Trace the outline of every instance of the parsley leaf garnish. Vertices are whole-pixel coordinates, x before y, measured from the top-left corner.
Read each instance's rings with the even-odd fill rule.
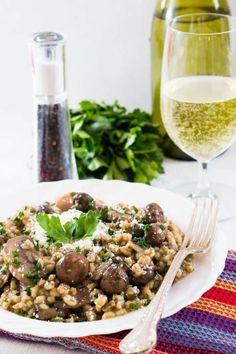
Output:
[[[90,237],[91,237],[97,226],[99,222],[100,214],[96,211],[91,210],[86,213],[81,213],[80,216],[73,219],[69,221],[64,224],[62,224],[59,217],[54,215],[50,216],[47,214],[41,213],[36,216],[36,220],[44,231],[51,242],[73,243],[73,242]]]

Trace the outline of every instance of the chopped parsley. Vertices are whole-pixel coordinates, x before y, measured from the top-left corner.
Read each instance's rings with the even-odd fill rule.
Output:
[[[90,250],[89,249],[85,249],[82,251],[85,256],[87,256],[89,254]]]
[[[22,211],[19,211],[18,215],[17,213],[17,218],[21,218],[20,219],[24,217],[24,211],[20,210]]]
[[[25,290],[26,294],[29,296],[31,296],[31,288],[30,287],[26,287]]]
[[[19,252],[17,250],[13,250],[12,253],[13,258],[14,257],[18,257],[19,256]]]
[[[106,221],[108,217],[108,214],[109,210],[108,206],[105,206],[101,212],[101,219],[102,221]]]
[[[21,263],[19,259],[19,252],[15,250],[12,251],[13,263],[16,268],[19,268],[21,265]]]
[[[9,261],[6,257],[4,260],[5,267],[5,271],[8,272],[9,270]]]
[[[62,320],[62,318],[58,316],[54,316],[56,317],[52,317],[51,320],[53,322],[61,322]]]
[[[150,224],[146,224],[144,225],[143,226],[143,230],[147,232],[152,228],[152,225]]]
[[[39,240],[34,239],[33,242],[34,245],[36,250],[39,250]]]
[[[108,230],[108,234],[111,236],[113,236],[115,232],[113,229],[109,228]]]
[[[25,235],[29,235],[30,233],[31,232],[24,227],[22,230],[22,233]]]
[[[22,210],[20,210],[17,215],[16,215],[14,220],[15,222],[19,222],[20,221],[21,223],[23,216],[24,218],[24,211]]]
[[[161,230],[165,230],[165,228],[166,228],[164,224],[160,224],[159,227],[160,225]]]
[[[26,278],[27,278],[31,281],[33,285],[36,285],[38,283],[39,279],[40,279],[38,275],[33,273],[30,271],[25,273]]]
[[[102,262],[107,262],[111,257],[111,255],[109,254],[104,254],[106,255],[102,255],[101,258]]]
[[[2,222],[0,222],[0,235],[5,235],[6,233],[5,229]]]
[[[42,269],[42,265],[38,260],[37,263],[35,265],[35,270],[38,271]]]
[[[81,251],[81,249],[78,245],[75,249],[75,253],[76,252],[80,253]]]
[[[133,236],[132,241],[142,248],[145,248],[143,249],[151,247],[150,243],[143,237],[134,237]]]
[[[136,214],[138,212],[138,208],[134,205],[132,207]]]
[[[100,255],[100,259],[101,257],[102,262],[107,262],[111,257],[111,253],[105,249],[102,249]]]
[[[150,304],[151,300],[150,299],[146,299],[144,305],[144,306],[148,306]]]
[[[131,311],[134,311],[138,309],[138,305],[135,303],[130,303],[129,308]]]
[[[20,316],[27,317],[28,316],[28,312],[24,310],[22,310],[18,313]]]

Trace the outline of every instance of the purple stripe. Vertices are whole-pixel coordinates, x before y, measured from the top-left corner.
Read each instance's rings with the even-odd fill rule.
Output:
[[[204,350],[196,348],[192,348],[180,345],[174,344],[176,343],[171,343],[160,340],[158,340],[156,348],[157,349],[160,351],[162,351],[169,354],[205,354],[219,354],[219,352],[218,351]]]
[[[236,341],[234,336],[226,331],[215,331],[210,328],[205,327],[198,324],[197,325],[180,320],[175,322],[168,318],[162,321],[160,325],[160,338],[163,340],[181,345],[189,346],[195,348],[211,350],[219,351],[221,353],[228,353],[226,354],[234,353],[235,345]]]
[[[184,314],[183,316],[182,311],[179,312],[173,316],[172,316],[174,321],[178,322],[179,320],[183,320],[190,323],[190,325],[194,323],[206,326],[210,328],[210,327],[216,330],[223,330],[233,334],[235,334],[236,321],[225,317],[216,315],[206,312],[199,310],[187,308],[185,308],[184,310]]]
[[[236,260],[226,259],[225,266],[225,270],[230,271],[236,271]]]
[[[218,279],[223,281],[229,283],[235,284],[236,282],[236,271],[234,272],[232,272],[228,271],[230,272],[225,272],[224,274],[222,273],[219,277]]]
[[[235,354],[234,348],[232,348],[232,346],[225,345],[221,345],[221,343],[215,344],[216,343],[211,343],[210,338],[209,341],[208,341],[201,339],[189,337],[187,337],[187,339],[185,335],[177,334],[177,335],[170,329],[164,333],[161,330],[159,334],[161,340],[181,346],[183,346],[187,347],[185,352],[179,353],[180,354],[192,354],[191,352],[191,348],[202,350],[202,354],[210,352],[215,352],[221,354]],[[170,353],[173,354],[178,354],[176,353]]]

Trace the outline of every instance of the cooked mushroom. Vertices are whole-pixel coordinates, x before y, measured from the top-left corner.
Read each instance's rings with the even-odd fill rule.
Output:
[[[76,209],[81,211],[86,212],[92,209],[94,209],[95,205],[95,201],[94,200],[89,194],[85,193],[78,193],[73,196],[73,198],[74,204],[76,208]]]
[[[62,211],[66,211],[70,209],[74,204],[73,193],[68,193],[56,199],[55,206],[61,210]]]
[[[132,227],[132,234],[137,237],[143,237],[144,235],[144,230],[141,225],[136,223],[136,225],[135,223]]]
[[[75,303],[72,305],[66,304],[65,307],[69,309],[76,309],[85,305],[90,304],[90,293],[88,289],[84,287],[82,288],[77,288],[77,294],[75,295],[76,303]]]
[[[125,269],[114,264],[112,264],[106,268],[101,278],[100,282],[100,286],[103,291],[107,294],[109,295],[114,294],[119,294],[127,288],[129,280],[128,277],[127,273]]]
[[[27,274],[31,274],[35,272],[35,265],[40,257],[41,256],[40,252],[39,252],[34,249],[21,248],[25,241],[30,240],[30,237],[26,236],[18,236],[8,240],[4,246],[3,251],[3,256],[8,260],[9,264],[9,269],[13,276],[18,280],[27,285],[31,285],[33,280],[28,277],[27,278]]]
[[[39,213],[52,214],[56,211],[53,210],[53,208],[49,202],[43,202],[43,203],[39,205],[36,209],[36,213],[38,214]]]
[[[156,223],[158,224],[152,224],[149,230],[147,231],[146,236],[147,239],[150,244],[155,247],[156,246],[160,246],[166,238],[167,234],[168,228],[163,226],[164,225],[160,224]]]
[[[67,305],[61,300],[57,300],[54,304],[53,307],[54,305],[54,307],[57,311],[57,316],[62,317],[60,318],[64,318],[68,317],[69,313],[69,309]]]
[[[54,308],[49,308],[47,309],[39,309],[37,312],[37,318],[40,320],[46,320],[44,321],[50,320],[54,317],[55,317],[59,316],[60,317],[58,313],[58,311]]]
[[[115,223],[121,221],[126,221],[131,222],[132,220],[132,216],[125,213],[122,213],[112,209],[111,208],[108,212],[107,220],[110,222],[114,222]]]
[[[89,270],[89,264],[86,257],[82,254],[74,252],[71,252],[62,257],[58,262],[56,266],[56,269],[57,277],[63,282],[70,285],[75,285],[80,283],[84,281],[88,274]]]
[[[151,203],[147,205],[144,210],[143,222],[146,224],[160,222],[164,222],[164,213],[161,207],[156,203]]]
[[[148,267],[146,266],[141,269],[144,271],[144,274],[138,275],[138,276],[132,272],[131,275],[131,282],[135,285],[143,285],[147,284],[150,280],[154,278],[154,275],[155,277],[154,271],[152,267]]]
[[[103,262],[94,272],[92,276],[93,280],[100,280],[102,276],[105,271],[111,264],[111,262]]]

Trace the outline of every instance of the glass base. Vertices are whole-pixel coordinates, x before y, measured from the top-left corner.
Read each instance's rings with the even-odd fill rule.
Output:
[[[236,219],[236,190],[232,187],[221,184],[216,184],[212,183],[211,186],[211,190],[215,196],[216,195],[219,199],[219,222],[224,222],[228,221],[232,219]],[[177,185],[167,189],[178,194],[180,194],[187,197],[191,197],[191,196],[196,189],[196,183],[187,183],[185,184]]]

